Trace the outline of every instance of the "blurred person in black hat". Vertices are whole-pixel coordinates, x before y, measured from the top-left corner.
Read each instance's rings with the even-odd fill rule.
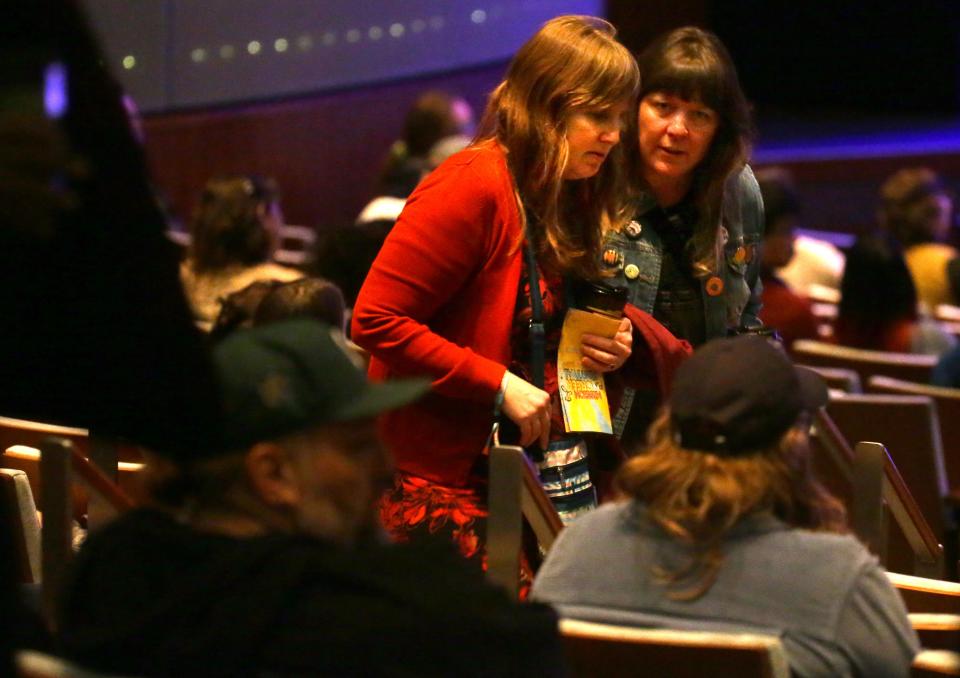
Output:
[[[650,429],[648,449],[625,462],[616,479],[625,499],[582,517],[562,533],[535,580],[532,599],[553,603],[562,615],[597,621],[692,630],[763,633],[781,637],[793,676],[906,676],[919,645],[903,604],[876,559],[847,531],[843,507],[812,476],[808,435],[810,415],[827,401],[827,387],[814,372],[794,366],[779,347],[757,335],[710,341],[678,368],[667,407]]]
[[[234,332],[213,349],[225,416],[217,444],[192,451],[162,451],[149,461],[153,507],[132,511],[89,538],[78,557],[63,598],[59,640],[66,657],[98,671],[148,676],[341,675],[551,675],[557,672],[556,618],[546,606],[517,606],[462,565],[447,544],[413,546],[384,544],[377,522],[375,500],[391,478],[392,464],[376,437],[372,419],[380,413],[416,400],[429,386],[421,379],[370,385],[350,358],[340,333],[314,321],[297,320]]]

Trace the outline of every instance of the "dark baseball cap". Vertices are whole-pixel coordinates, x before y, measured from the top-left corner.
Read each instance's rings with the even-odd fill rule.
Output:
[[[710,341],[699,349],[677,369],[669,401],[673,423],[682,448],[731,455],[751,452],[773,445],[794,425],[802,412],[816,410],[828,402],[828,390],[822,378],[811,370],[794,366],[783,350],[764,337],[748,335]]]
[[[323,424],[366,419],[414,401],[429,389],[429,381],[425,379],[401,380],[371,384],[353,357],[340,332],[316,321],[300,319],[236,331],[218,344],[213,351],[213,359],[220,386],[222,405],[222,420],[216,443],[208,451],[195,450],[200,457],[225,452],[243,450],[258,442],[304,431]]]

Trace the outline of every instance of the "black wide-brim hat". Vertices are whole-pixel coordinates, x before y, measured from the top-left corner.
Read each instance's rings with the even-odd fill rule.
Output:
[[[710,341],[695,352],[676,372],[669,401],[673,423],[682,448],[731,455],[759,450],[775,444],[797,421],[802,412],[813,412],[828,403],[828,390],[822,378],[812,370],[795,366],[779,346],[760,336],[746,335]]]

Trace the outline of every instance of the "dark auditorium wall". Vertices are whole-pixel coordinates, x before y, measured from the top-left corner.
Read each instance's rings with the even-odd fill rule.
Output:
[[[286,221],[322,230],[352,220],[370,197],[378,167],[390,144],[398,136],[405,110],[422,90],[438,87],[463,96],[472,104],[479,118],[488,92],[499,82],[505,68],[505,61],[463,71],[345,89],[273,103],[253,103],[237,107],[148,115],[145,120],[147,153],[155,181],[177,217],[187,220],[194,201],[205,180],[215,173],[254,172],[273,176],[282,187]],[[657,33],[685,23],[704,24],[709,0],[681,0],[667,4],[658,0],[607,0],[607,16],[618,26],[623,43],[635,51]]]
[[[687,23],[713,28],[730,45],[759,118],[761,148],[775,140],[770,117],[787,113],[808,122],[831,107],[844,113],[846,126],[875,112],[922,114],[944,110],[960,99],[945,88],[958,88],[958,18],[960,4],[924,0],[905,9],[903,3],[879,2],[874,13],[846,4],[825,11],[819,4],[756,0],[607,0],[607,15],[618,27],[622,41],[635,52],[660,32]],[[185,219],[200,188],[212,173],[251,171],[274,176],[283,188],[287,222],[323,229],[352,220],[369,197],[380,160],[398,134],[405,109],[423,89],[440,88],[465,96],[480,114],[487,94],[502,76],[506,61],[468,70],[338,90],[279,102],[147,116],[147,151],[157,183],[177,214]],[[884,177],[899,167],[924,163],[941,172],[952,186],[960,179],[960,154],[943,152],[926,155],[848,159],[787,160],[810,204],[808,226],[853,232],[868,226],[874,214],[876,193]],[[825,17],[833,17],[832,32],[824,25]],[[877,78],[871,84],[862,80],[866,75]],[[837,74],[840,84],[826,85]],[[899,26],[901,40],[883,38],[896,35]],[[869,68],[872,61],[885,67]]]
[[[187,220],[195,198],[205,182],[212,174],[254,172],[275,177],[282,190],[286,222],[323,229],[351,221],[370,197],[379,165],[393,140],[399,135],[405,111],[423,89],[438,88],[466,97],[480,116],[487,93],[500,81],[506,64],[500,63],[460,72],[329,93],[282,102],[256,104],[220,110],[149,115],[145,121],[147,152],[154,178],[176,215]]]
[[[708,20],[714,31],[724,40],[736,62],[743,85],[755,102],[761,115],[778,112],[837,115],[957,114],[960,108],[960,3],[949,0],[875,0],[871,2],[799,2],[783,0],[737,0],[711,3]]]

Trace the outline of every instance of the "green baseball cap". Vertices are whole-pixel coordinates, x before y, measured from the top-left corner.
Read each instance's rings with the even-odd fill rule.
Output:
[[[413,379],[374,383],[368,382],[357,359],[347,346],[341,333],[319,322],[303,319],[277,323],[235,332],[217,345],[212,354],[220,385],[223,415],[219,443],[211,453],[243,450],[258,442],[304,431],[322,424],[366,419],[414,401],[430,389],[428,379]]]

